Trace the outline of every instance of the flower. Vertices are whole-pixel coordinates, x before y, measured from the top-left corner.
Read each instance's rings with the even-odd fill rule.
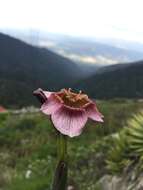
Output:
[[[61,91],[55,92],[43,91],[42,89],[38,89],[34,91],[34,95],[39,99],[42,104],[41,109],[41,111],[45,114],[50,116],[55,128],[63,134],[72,137],[80,135],[88,119],[89,118],[98,122],[103,122],[103,116],[98,110],[96,106],[95,102],[89,99],[87,95],[82,93],[81,91],[78,93],[72,92],[70,88],[68,89],[62,89]]]

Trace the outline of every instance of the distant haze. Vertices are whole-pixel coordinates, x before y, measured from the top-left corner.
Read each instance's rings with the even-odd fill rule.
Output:
[[[142,9],[143,5],[143,0],[35,0],[0,0],[0,29],[4,29],[6,28],[13,29],[38,30],[71,35],[76,36],[100,37],[111,38],[118,38],[126,40],[137,41],[143,43],[143,21],[142,23],[143,13]]]

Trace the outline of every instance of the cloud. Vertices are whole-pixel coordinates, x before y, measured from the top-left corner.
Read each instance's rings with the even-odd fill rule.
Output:
[[[83,36],[112,37],[122,38],[126,39],[127,38],[131,40],[139,40],[143,41],[143,35],[140,33],[143,32],[143,23],[140,21],[143,17],[143,13],[142,9],[143,5],[143,0],[99,0],[71,0],[32,0],[0,0],[0,28],[4,28],[9,27],[9,28],[28,29],[34,29],[47,31],[52,32],[69,34]]]

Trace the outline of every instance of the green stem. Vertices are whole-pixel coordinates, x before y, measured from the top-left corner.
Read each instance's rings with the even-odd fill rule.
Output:
[[[58,139],[57,143],[58,141],[57,147],[58,145],[58,162],[55,173],[53,185],[52,190],[66,190],[67,188],[67,175],[68,171],[67,154],[67,138],[66,136],[61,134],[60,132],[58,135]]]

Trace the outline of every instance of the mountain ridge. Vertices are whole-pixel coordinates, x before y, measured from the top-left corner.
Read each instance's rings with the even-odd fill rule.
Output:
[[[80,82],[75,85],[75,88],[79,88],[84,91],[87,91],[91,97],[102,99],[121,98],[143,98],[143,61],[141,61],[130,64],[123,65],[121,64],[113,66],[109,66],[102,72],[97,73]],[[114,69],[111,68],[114,67]],[[101,70],[102,71],[103,67]]]
[[[4,31],[8,33],[19,38],[20,39],[24,40],[31,44],[36,44],[41,47],[45,47],[65,57],[69,58],[74,61],[83,63],[94,64],[105,64],[103,65],[110,64],[115,64],[119,62],[130,62],[134,61],[141,60],[143,59],[143,52],[139,51],[143,46],[142,44],[136,43],[127,42],[122,40],[115,40],[114,38],[114,41],[110,39],[86,37],[73,36],[61,34],[46,33],[41,31],[36,31],[32,33],[31,33],[27,31]],[[129,48],[134,45],[134,48]]]
[[[57,90],[66,87],[70,87],[72,83],[82,76],[80,68],[73,62],[46,49],[40,48],[33,46],[4,34],[0,33],[0,92],[0,104],[3,104],[5,106],[13,106],[15,101],[16,106],[23,106],[31,104],[35,104],[34,98],[32,96],[32,91],[39,87],[52,90]],[[21,87],[19,86],[21,82]]]

